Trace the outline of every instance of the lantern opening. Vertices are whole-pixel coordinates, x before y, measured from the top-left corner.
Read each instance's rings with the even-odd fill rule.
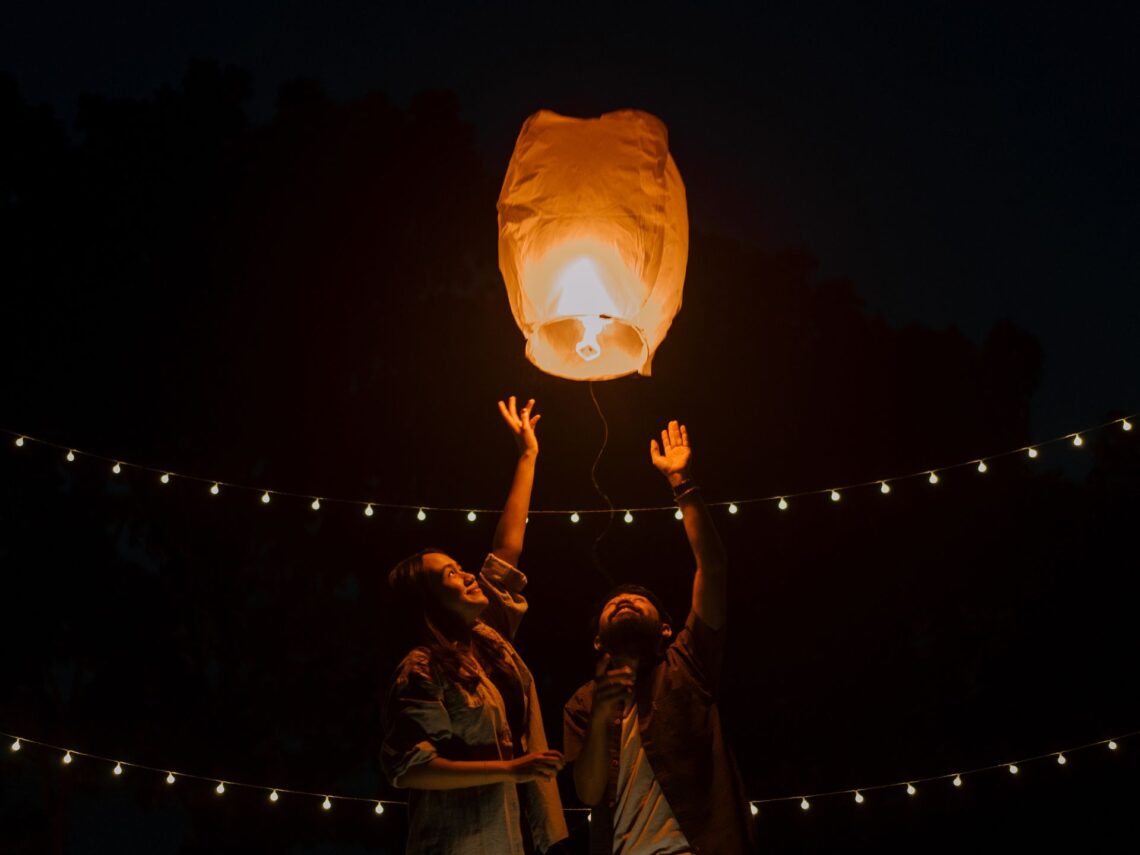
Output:
[[[616,377],[636,372],[645,362],[648,356],[648,346],[639,328],[620,319],[594,315],[554,318],[538,327],[527,343],[527,357],[549,373],[568,379],[581,380],[593,379],[599,376]]]

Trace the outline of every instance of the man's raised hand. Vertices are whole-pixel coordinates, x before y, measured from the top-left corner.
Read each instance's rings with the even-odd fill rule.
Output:
[[[675,420],[670,420],[666,430],[661,430],[661,444],[655,439],[650,440],[650,452],[653,465],[675,486],[688,478],[691,459],[691,451],[686,427]]]

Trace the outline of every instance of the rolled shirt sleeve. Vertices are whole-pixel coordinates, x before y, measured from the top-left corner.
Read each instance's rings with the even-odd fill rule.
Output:
[[[481,619],[509,640],[513,639],[520,623],[528,608],[527,600],[521,593],[527,583],[527,577],[516,567],[491,553],[487,555],[479,574],[480,585],[489,600],[489,604]]]
[[[451,722],[443,700],[443,689],[432,677],[426,651],[414,649],[402,662],[390,688],[384,710],[381,764],[385,776],[392,785],[400,787],[399,780],[410,768],[429,762],[438,755],[437,745],[444,743],[452,736]]]

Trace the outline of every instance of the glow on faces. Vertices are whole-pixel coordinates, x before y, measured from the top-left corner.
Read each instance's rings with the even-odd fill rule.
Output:
[[[422,558],[424,572],[428,575],[430,588],[438,605],[469,623],[473,623],[489,603],[475,576],[464,571],[457,561],[444,553],[434,552],[425,554]]]
[[[607,602],[603,608],[599,618],[599,634],[601,629],[628,616],[633,616],[637,618],[648,618],[661,622],[661,618],[654,604],[646,597],[632,593],[624,593],[616,596]],[[672,628],[662,622],[662,637],[668,639],[672,634]],[[600,637],[595,639],[595,648],[601,649]]]

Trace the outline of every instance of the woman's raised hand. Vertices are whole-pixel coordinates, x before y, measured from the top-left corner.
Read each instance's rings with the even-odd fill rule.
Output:
[[[532,415],[535,403],[534,399],[530,399],[519,412],[516,406],[516,397],[512,395],[505,404],[501,399],[498,403],[500,412],[504,420],[514,435],[520,455],[528,454],[537,455],[539,448],[537,438],[534,430],[541,416],[537,415]]]

